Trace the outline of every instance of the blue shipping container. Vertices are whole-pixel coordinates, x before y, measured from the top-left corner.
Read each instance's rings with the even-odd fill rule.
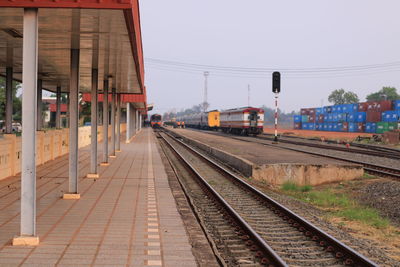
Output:
[[[362,123],[366,122],[366,112],[357,112],[357,113],[356,117],[357,115],[356,122],[358,122]]]
[[[328,126],[329,124],[328,123],[324,123],[323,125],[323,129],[324,131],[328,131]]]
[[[400,100],[395,100],[394,102],[394,106],[393,104],[395,110],[400,110]]]
[[[357,132],[358,130],[358,124],[354,122],[350,122],[349,125],[349,132]]]
[[[336,113],[338,111],[338,107],[339,106],[336,105],[332,106],[331,111],[332,113]]]
[[[328,131],[333,131],[333,123],[329,123],[328,127]]]
[[[345,113],[338,113],[338,122],[346,122],[347,114]]]
[[[349,113],[347,116],[347,122],[356,122],[357,116],[356,117],[357,113],[353,112],[354,113]]]
[[[398,120],[398,112],[396,111],[386,111],[382,113],[382,121],[385,122],[397,122]]]
[[[352,105],[353,112],[358,112],[358,104],[352,104],[353,106]]]
[[[294,121],[295,123],[299,123],[302,122],[302,116],[300,115],[294,115]]]
[[[376,131],[376,123],[371,122],[367,122],[365,125],[365,132],[368,133],[375,133]]]
[[[315,130],[315,123],[309,123],[308,128],[310,130]]]
[[[316,115],[322,114],[324,112],[323,109],[324,108],[315,108],[315,111]]]
[[[338,123],[333,123],[332,127],[332,131],[338,131]]]
[[[342,105],[342,111],[340,112],[345,113],[350,113],[354,111],[354,104],[346,104]],[[358,109],[358,106],[357,107]]]

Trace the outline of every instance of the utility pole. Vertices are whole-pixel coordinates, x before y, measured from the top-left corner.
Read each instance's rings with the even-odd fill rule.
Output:
[[[250,84],[248,84],[248,107],[250,107]]]
[[[203,111],[206,112],[208,107],[208,101],[207,103],[208,93],[208,77],[209,73],[210,72],[206,71],[204,73],[205,82],[204,87],[204,96]]]

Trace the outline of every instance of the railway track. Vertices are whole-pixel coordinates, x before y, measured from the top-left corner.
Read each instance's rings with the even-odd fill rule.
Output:
[[[232,257],[232,261],[227,261],[230,266],[257,266],[261,265],[276,266],[377,266],[376,264],[315,226],[247,183],[230,171],[171,135],[159,132],[159,136],[162,141],[164,151],[169,150],[166,154],[177,173],[182,178],[181,172],[192,175],[185,175],[181,182],[182,186],[193,202],[197,210],[201,211],[203,219],[214,234],[218,241],[220,251],[225,255]]]
[[[307,146],[324,149],[328,149],[333,150],[345,152],[362,154],[372,156],[384,157],[394,159],[400,159],[400,151],[387,150],[385,149],[380,150],[377,148],[372,148],[369,146],[358,146],[363,149],[351,148],[341,147],[333,145],[322,144],[314,143],[313,142],[289,140],[285,138],[281,138],[279,141],[282,143]],[[273,137],[261,136],[257,136],[256,138],[273,141]]]
[[[235,136],[227,134],[223,134],[206,131],[202,131],[210,134],[214,134],[224,136],[229,138],[247,142],[256,143],[267,146],[279,147],[285,149],[309,154],[333,159],[352,163],[361,165],[367,173],[396,179],[400,179],[400,169],[392,168],[382,165],[363,162],[358,160],[354,160],[340,156],[327,155],[326,153],[310,151],[306,149],[281,146],[275,144],[269,143],[274,139],[266,137],[251,137]],[[332,149],[334,146],[316,144],[312,144],[304,142],[291,141],[289,142],[286,140],[279,140],[280,143],[284,143],[292,145],[301,146],[306,146],[318,148],[323,149]],[[333,150],[349,153],[359,153],[354,150],[350,150],[346,148],[340,148],[336,147]],[[376,151],[368,151],[371,152],[375,152],[375,155],[370,154],[360,153],[365,155],[372,156],[381,157],[380,153]],[[397,155],[391,158],[393,159],[397,159]],[[388,151],[384,151],[385,155],[387,155]]]

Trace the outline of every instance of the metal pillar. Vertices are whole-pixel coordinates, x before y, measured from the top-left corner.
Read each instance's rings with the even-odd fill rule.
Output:
[[[11,134],[12,132],[12,124],[13,104],[13,90],[12,86],[13,72],[13,68],[11,67],[7,67],[6,70],[6,89],[5,87],[6,93],[6,111],[5,118],[6,134]]]
[[[80,49],[71,49],[70,81],[69,108],[70,121],[69,134],[69,194],[78,195],[78,132],[79,110],[78,100],[79,96],[79,67]],[[73,198],[68,196],[67,198]]]
[[[115,124],[115,112],[116,104],[115,106],[116,98],[116,88],[112,88],[111,108],[111,150],[110,157],[115,157],[115,129],[116,131]]]
[[[56,129],[60,129],[61,127],[61,115],[60,117],[61,111],[61,86],[57,86],[56,91]]]
[[[120,132],[121,114],[121,94],[117,94],[117,100],[116,121],[117,119],[116,126],[117,127],[116,134],[116,152],[120,152]]]
[[[70,94],[69,92],[67,93],[66,94],[67,109],[66,116],[66,128],[69,128],[70,118],[69,120],[70,114],[70,110],[69,106],[70,102]]]
[[[88,174],[89,179],[90,178],[98,178],[97,169],[97,132],[98,106],[98,70],[96,69],[92,69],[92,77],[91,100],[91,156],[90,175]]]
[[[108,162],[108,131],[109,117],[108,98],[108,88],[109,82],[108,80],[104,80],[103,93],[103,160],[102,164],[107,166]]]
[[[37,95],[37,76],[38,54],[38,9],[30,8],[24,8],[23,33],[23,71],[22,75],[23,85],[22,114],[22,154],[21,177],[21,237],[14,238],[13,245],[24,245],[26,240],[25,237],[32,237],[30,245],[40,242],[36,236],[36,139]]]
[[[124,141],[128,144],[131,136],[131,105],[128,101],[127,105],[126,114],[126,141]]]
[[[42,112],[42,81],[43,80],[39,79],[37,81],[37,130],[40,131],[42,130],[43,123]]]

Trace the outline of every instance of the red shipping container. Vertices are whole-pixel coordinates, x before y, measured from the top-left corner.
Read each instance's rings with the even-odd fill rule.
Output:
[[[366,112],[368,109],[368,103],[366,102],[362,102],[364,103],[358,103],[358,111],[361,112]]]
[[[348,132],[348,123],[346,122],[344,122],[342,127],[342,131],[344,132]]]
[[[386,101],[381,101],[377,103],[377,111],[383,112],[385,111],[392,110],[392,101],[388,100],[384,100]]]
[[[381,120],[381,116],[382,118],[381,112],[372,110],[368,110],[366,113],[366,118],[367,122],[380,122]]]
[[[373,110],[377,110],[378,104],[378,102],[374,101],[369,101],[371,102],[367,102],[368,107],[367,108],[368,111]]]
[[[360,132],[364,132],[365,130],[365,124],[363,123],[358,123],[357,126],[357,131]]]
[[[323,114],[319,114],[318,117],[318,123],[324,123],[324,115]]]
[[[308,122],[315,123],[316,119],[316,115],[315,114],[313,115],[309,115],[308,118]]]
[[[315,108],[309,108],[308,111],[309,111],[309,115],[315,115],[316,113],[315,112]]]
[[[309,115],[309,109],[304,108],[300,110],[301,115]]]
[[[301,129],[301,123],[294,123],[294,129]]]

